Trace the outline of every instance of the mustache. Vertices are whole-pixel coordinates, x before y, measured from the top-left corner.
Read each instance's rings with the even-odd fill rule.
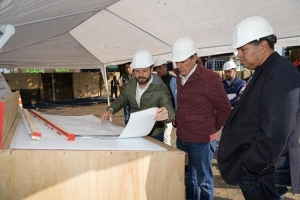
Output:
[[[146,77],[140,77],[142,76],[138,77],[138,79],[146,79]]]

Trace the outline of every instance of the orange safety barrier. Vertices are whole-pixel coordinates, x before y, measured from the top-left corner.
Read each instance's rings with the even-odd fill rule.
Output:
[[[20,94],[19,95],[19,104],[20,108],[23,108],[22,101]]]

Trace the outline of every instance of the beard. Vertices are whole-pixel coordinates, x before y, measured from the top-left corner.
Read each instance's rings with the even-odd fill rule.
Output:
[[[233,77],[227,76],[226,75],[226,80],[230,81],[233,80]]]
[[[137,82],[141,85],[145,85],[146,84],[150,81],[151,77],[150,75],[147,79],[147,77],[140,77],[136,78]]]

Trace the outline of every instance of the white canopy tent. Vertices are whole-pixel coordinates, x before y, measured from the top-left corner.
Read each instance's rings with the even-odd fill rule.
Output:
[[[119,1],[115,0],[29,0],[24,1],[14,0],[2,0],[0,4],[0,24],[12,24],[17,31],[4,46],[0,52],[0,68],[79,68],[83,69],[100,68],[105,73],[104,68],[111,64],[118,64],[128,62],[137,50],[144,49],[149,51],[155,56],[160,55],[169,60],[172,44],[179,38],[185,36],[192,38],[196,42],[199,56],[213,55],[234,52],[229,47],[232,40],[232,32],[236,24],[247,17],[259,15],[267,19],[272,25],[278,38],[277,47],[293,46],[300,45],[300,17],[299,13],[300,1],[296,0],[287,1],[283,0],[232,0],[228,1],[216,0],[209,1],[199,0],[123,0]]]

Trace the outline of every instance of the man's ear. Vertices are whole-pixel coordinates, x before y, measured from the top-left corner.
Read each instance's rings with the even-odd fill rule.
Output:
[[[259,45],[262,53],[264,53],[268,50],[269,46],[267,41],[265,40],[263,40]]]
[[[196,54],[195,56],[193,56],[192,60],[193,64],[196,64],[197,58]]]

